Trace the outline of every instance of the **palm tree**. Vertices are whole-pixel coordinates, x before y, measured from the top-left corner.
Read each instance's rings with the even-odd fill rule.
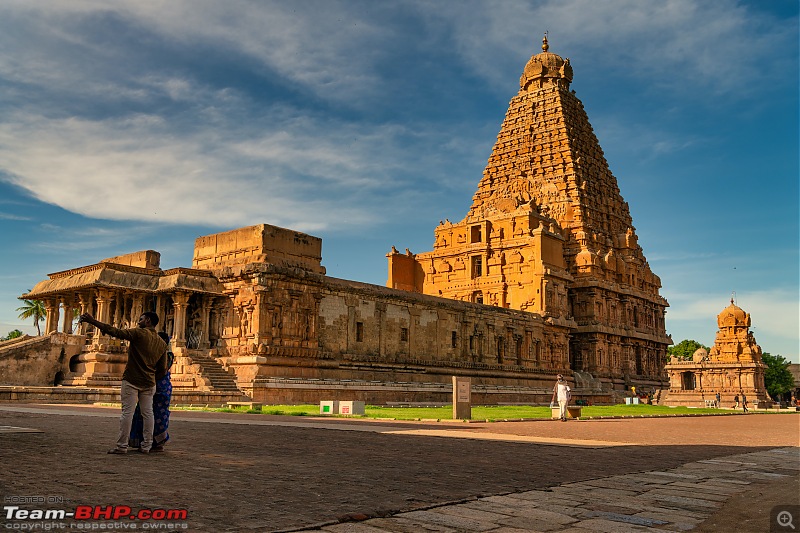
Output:
[[[15,310],[20,311],[19,318],[25,320],[32,318],[37,331],[37,335],[41,336],[41,332],[39,324],[46,316],[46,310],[42,301],[36,300],[32,300],[22,299],[25,305],[18,308]]]

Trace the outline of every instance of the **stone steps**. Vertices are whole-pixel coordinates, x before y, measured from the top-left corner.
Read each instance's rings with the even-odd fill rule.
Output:
[[[188,356],[192,363],[200,367],[199,375],[211,382],[211,389],[214,391],[227,392],[240,392],[236,382],[235,375],[231,372],[224,369],[217,361],[210,357],[203,355],[193,354]]]

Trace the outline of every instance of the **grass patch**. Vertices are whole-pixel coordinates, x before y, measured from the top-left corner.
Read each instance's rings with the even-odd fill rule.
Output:
[[[611,406],[583,406],[582,411],[582,418],[597,417],[640,417],[712,414],[729,414],[735,411],[725,409],[674,407],[641,404],[635,405],[620,404]],[[359,418],[407,420],[452,420],[452,407],[448,405],[440,407],[389,407],[366,405],[364,416]],[[486,420],[495,421],[529,419],[551,419],[551,412],[549,406],[515,406],[472,406],[472,416],[473,420]],[[176,410],[194,410],[235,413],[260,414],[291,416],[319,416],[319,405],[264,405],[261,410],[252,409],[245,406],[218,408],[188,407],[172,407]]]

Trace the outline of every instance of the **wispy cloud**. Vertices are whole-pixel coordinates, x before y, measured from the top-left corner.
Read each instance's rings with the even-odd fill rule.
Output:
[[[6,213],[0,212],[0,220],[8,220],[25,221],[29,221],[34,220],[30,217],[17,215]]]
[[[255,119],[245,129],[230,121],[198,122],[194,131],[187,132],[163,117],[150,114],[95,120],[74,117],[66,119],[17,114],[0,123],[0,160],[14,184],[30,191],[38,199],[93,218],[205,224],[232,227],[265,221],[306,231],[373,223],[381,213],[409,207],[401,201],[386,205],[384,198],[403,199],[414,193],[402,176],[442,170],[431,152],[414,154],[434,136],[434,132],[412,131],[396,125],[368,125],[304,116],[286,118],[282,112]]]

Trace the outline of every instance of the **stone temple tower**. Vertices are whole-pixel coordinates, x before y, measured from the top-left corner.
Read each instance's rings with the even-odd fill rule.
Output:
[[[550,320],[573,328],[570,344],[570,365],[574,371],[590,373],[609,385],[650,382],[654,385],[664,380],[663,366],[667,347],[671,342],[665,331],[666,300],[659,295],[660,279],[651,271],[638,241],[629,211],[580,101],[569,88],[574,74],[569,60],[551,52],[545,36],[541,51],[528,61],[521,76],[519,92],[512,99],[467,216],[459,223],[442,222],[435,230],[434,251],[417,254],[389,253],[389,286],[434,295],[538,313]]]

